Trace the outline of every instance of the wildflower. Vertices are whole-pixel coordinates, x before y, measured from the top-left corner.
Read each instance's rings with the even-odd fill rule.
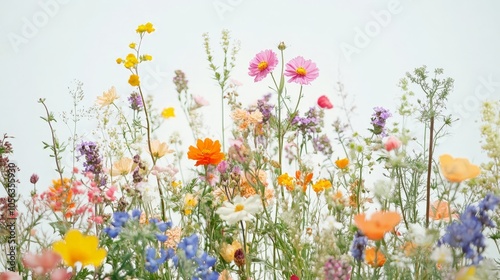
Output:
[[[339,159],[335,161],[335,165],[339,168],[341,169],[345,169],[349,164],[349,159],[347,158],[342,158],[344,159]]]
[[[398,225],[401,219],[400,214],[396,212],[386,211],[380,211],[372,214],[368,220],[365,213],[358,214],[354,217],[354,221],[358,229],[368,238],[372,240],[377,241],[383,238],[386,233],[393,230],[396,225]]]
[[[136,48],[136,43],[133,42],[129,44],[129,48],[134,49]]]
[[[390,135],[385,142],[384,147],[385,145],[385,149],[389,152],[395,149],[399,149],[402,143],[401,142],[397,137]]]
[[[124,67],[128,69],[129,69],[136,66],[139,62],[137,58],[134,53],[129,53],[125,59],[124,63]]]
[[[16,272],[9,271],[5,271],[0,273],[0,280],[22,280],[23,278]]]
[[[205,138],[205,140],[197,139],[197,147],[191,146],[189,148],[188,155],[188,159],[196,160],[195,166],[202,165],[216,165],[221,162],[224,158],[224,153],[220,152],[221,146],[218,140],[214,141],[209,138]]]
[[[196,105],[194,109],[205,106],[208,106],[210,104],[206,99],[201,96],[197,95],[193,96],[193,98]]]
[[[386,121],[387,119],[393,115],[387,109],[380,107],[376,107],[372,109],[375,111],[372,115],[371,120],[371,124],[373,125],[373,129],[371,131],[376,135],[381,135],[383,138],[386,134],[386,127],[385,129]]]
[[[133,75],[130,75],[128,82],[131,86],[139,86],[140,84],[139,76],[135,74],[131,74]]]
[[[223,206],[217,209],[216,213],[224,220],[229,224],[234,224],[242,220],[246,221],[254,218],[253,214],[254,215],[262,209],[262,205],[261,200],[259,195],[255,195],[246,199],[240,196],[234,196],[233,203],[226,201],[223,202]]]
[[[351,268],[349,264],[348,263],[341,260],[337,260],[331,257],[325,262],[323,269],[324,273],[324,280],[340,280],[338,279],[349,280],[351,277]]]
[[[197,198],[192,194],[188,193],[187,193],[184,198],[184,213],[185,215],[189,215],[193,212],[192,211],[196,206],[198,202]]]
[[[127,157],[123,157],[118,161],[113,164],[111,171],[112,176],[120,175],[124,176],[130,173],[134,168],[135,163],[132,159]]]
[[[147,248],[146,251],[146,257],[145,255],[146,260],[145,267],[148,272],[153,273],[157,272],[159,268],[160,265],[164,263],[167,259],[167,253],[164,249],[160,249],[160,257],[155,259],[156,255],[156,250],[153,248]]]
[[[130,103],[130,108],[134,110],[138,111],[143,107],[143,103],[142,98],[138,93],[134,92],[129,96],[128,100]]]
[[[380,249],[373,247],[367,247],[365,251],[365,260],[367,264],[373,267],[380,267],[384,265],[386,261],[386,259],[384,255],[380,250]]]
[[[186,80],[184,72],[180,70],[175,70],[174,73],[175,73],[175,77],[173,78],[173,82],[176,86],[176,90],[179,94],[180,93],[184,91],[187,91],[188,88],[187,83],[188,85],[188,80]]]
[[[324,113],[320,110],[315,107],[311,107],[306,113],[304,117],[302,117],[295,115],[291,121],[292,124],[296,126],[299,131],[304,135],[311,137],[310,135],[321,132],[321,130],[323,123],[323,119]]]
[[[235,239],[232,243],[232,244],[223,243],[220,250],[220,254],[225,261],[229,263],[233,261],[234,259],[234,255],[236,251],[237,250],[242,248],[242,245],[236,240]]]
[[[45,250],[39,255],[27,252],[22,258],[22,262],[24,266],[32,271],[34,275],[41,276],[52,271],[52,270],[56,268],[61,261],[62,260],[60,255],[50,250]]]
[[[165,233],[166,236],[168,237],[166,242],[164,242],[165,246],[168,248],[176,249],[181,237],[182,231],[180,227],[173,227],[175,228],[168,229]]]
[[[305,192],[307,188],[307,185],[311,182],[313,175],[313,173],[312,172],[306,173],[302,182],[302,172],[299,170],[297,170],[295,174],[296,184],[302,186],[302,190]]]
[[[313,143],[313,147],[315,151],[320,152],[324,155],[329,157],[333,152],[333,149],[330,140],[326,134],[324,134],[319,137],[315,137],[312,139]]]
[[[429,217],[435,220],[448,219],[449,219],[451,215],[450,214],[449,207],[450,207],[448,202],[439,200],[440,201],[437,201],[433,202],[431,207],[429,210]]]
[[[319,76],[319,69],[317,68],[315,63],[310,60],[305,60],[303,57],[299,56],[287,63],[284,75],[290,77],[289,82],[293,82],[298,83],[302,85],[307,85]]]
[[[271,96],[270,92],[269,94],[264,95],[262,99],[257,100],[257,108],[262,114],[262,123],[267,123],[269,120],[272,114],[274,107],[274,105],[270,104],[269,103]]]
[[[82,142],[77,148],[81,156],[85,156],[85,161],[83,164],[84,168],[84,172],[90,172],[95,175],[101,174],[102,170],[102,159],[99,152],[99,149],[96,143],[90,141],[88,142]]]
[[[357,231],[354,237],[353,243],[350,250],[351,254],[355,260],[359,261],[363,260],[364,251],[368,241],[367,237],[361,232]]]
[[[145,32],[150,33],[154,32],[155,30],[152,23],[148,22],[149,23],[139,25],[136,30],[136,32],[141,34]]]
[[[198,250],[198,246],[199,238],[196,234],[192,234],[191,236],[183,238],[178,245],[178,248],[183,250],[185,255],[187,259],[193,259],[196,255]]]
[[[147,54],[145,54],[141,56],[141,59],[145,61],[150,61],[152,60],[152,56]]]
[[[235,264],[239,267],[243,267],[244,266],[246,262],[245,258],[245,254],[242,248],[236,250],[234,256],[234,260]]]
[[[161,116],[166,119],[170,118],[175,117],[175,115],[174,108],[172,107],[167,107],[169,108],[164,108],[161,113]]]
[[[198,265],[195,272],[195,277],[192,278],[194,279],[211,280],[217,280],[219,277],[219,273],[212,270],[217,260],[216,258],[209,255],[205,252],[203,252],[200,257],[195,258],[195,261]]]
[[[314,183],[312,187],[315,192],[318,193],[323,191],[332,187],[332,185],[330,181],[325,179],[321,179]]]
[[[265,50],[258,53],[251,61],[249,67],[249,75],[255,77],[254,82],[260,81],[266,77],[274,69],[278,63],[278,59],[276,54],[271,50]]]
[[[40,177],[36,174],[32,174],[30,177],[30,183],[35,184],[38,182],[39,178]]]
[[[444,154],[439,157],[440,168],[443,175],[449,182],[453,182],[458,183],[468,179],[476,178],[480,173],[480,168],[477,166],[470,163],[468,159],[462,158],[454,158],[448,154]]]
[[[447,264],[451,264],[453,261],[453,253],[451,248],[447,246],[438,246],[436,247],[435,247],[430,256],[431,260],[435,261],[436,263],[440,265]]]
[[[292,276],[291,274],[290,280],[300,280],[300,279],[297,275],[293,274]]]
[[[329,99],[326,95],[323,95],[319,97],[317,101],[318,106],[323,109],[332,109],[333,107],[333,106]]]
[[[101,108],[112,104],[115,100],[119,98],[119,97],[116,93],[116,89],[113,85],[107,92],[103,92],[103,95],[98,97],[97,98],[97,102],[101,107]]]
[[[106,250],[98,247],[99,240],[97,236],[87,236],[82,234],[79,230],[71,229],[66,234],[64,240],[57,241],[52,245],[54,252],[60,254],[65,264],[69,266],[74,266],[79,261],[83,266],[92,265],[96,267],[100,266],[106,255]]]
[[[476,267],[474,266],[468,266],[466,267],[462,267],[457,273],[455,277],[455,280],[479,280],[479,278],[475,277],[476,273]]]
[[[62,179],[52,180],[52,187],[49,188],[49,190],[41,194],[40,198],[43,200],[46,200],[50,207],[54,212],[63,212],[67,218],[73,214],[71,210],[75,207],[75,203],[73,199],[73,192],[71,188],[71,182],[69,178],[63,178],[63,182]]]
[[[233,277],[232,279],[231,275],[228,270],[223,270],[220,274],[218,280],[233,280]]]
[[[294,189],[294,185],[293,178],[286,173],[279,175],[277,179],[278,180],[278,184],[282,186],[285,186],[288,191],[293,191]]]
[[[159,140],[154,140],[150,142],[151,152],[152,156],[158,159],[164,156],[168,153],[173,153],[174,151],[169,149],[168,145],[164,142],[160,142]]]

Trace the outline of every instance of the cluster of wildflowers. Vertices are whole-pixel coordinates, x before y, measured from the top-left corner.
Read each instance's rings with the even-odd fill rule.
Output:
[[[207,253],[199,249],[199,237],[196,233],[192,235],[184,238],[179,242],[177,250],[177,256],[173,257],[175,259],[174,264],[182,275],[189,277],[196,280],[217,280],[219,277],[219,273],[213,270],[217,260],[216,258],[211,256]]]
[[[382,137],[386,136],[387,132],[386,131],[386,122],[388,118],[392,116],[392,115],[389,111],[389,110],[382,107],[377,107],[373,108],[374,112],[372,115],[371,120],[371,124],[373,125],[373,129],[371,131],[376,135],[381,135]]]
[[[350,280],[351,278],[351,266],[346,262],[342,260],[337,260],[331,257],[325,262],[324,267],[324,280]]]
[[[92,173],[95,177],[95,181],[100,185],[98,186],[105,186],[107,178],[103,173],[102,158],[99,152],[99,148],[95,142],[88,141],[90,142],[83,142],[77,147],[78,153],[86,159],[83,164],[84,168],[84,172],[88,172]]]
[[[308,137],[312,137],[311,135],[321,132],[322,129],[324,113],[316,107],[311,107],[306,113],[304,117],[301,117],[297,115],[292,118],[291,124],[297,126],[298,130],[304,135],[308,135]]]
[[[446,228],[446,232],[438,242],[438,246],[448,245],[454,248],[460,249],[466,258],[471,261],[471,264],[476,265],[484,258],[482,254],[486,248],[486,239],[483,233],[484,228],[495,228],[496,226],[495,222],[490,217],[490,211],[494,210],[500,202],[500,198],[492,194],[488,194],[478,205],[469,205],[461,215],[459,221],[454,221]]]

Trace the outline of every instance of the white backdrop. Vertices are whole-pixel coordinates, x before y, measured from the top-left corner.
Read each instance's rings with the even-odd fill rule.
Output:
[[[258,51],[276,47],[281,40],[287,44],[286,61],[299,55],[315,61],[320,70],[320,77],[305,89],[306,99],[303,106],[313,106],[317,97],[326,93],[336,105],[335,87],[340,78],[357,107],[353,122],[359,132],[368,127],[373,106],[382,106],[394,110],[400,91],[397,85],[406,72],[426,64],[429,69],[444,68],[445,76],[455,78],[455,91],[450,95],[448,109],[462,120],[451,129],[451,135],[444,139],[440,151],[471,159],[473,163],[480,163],[485,157],[480,151],[478,121],[480,102],[492,98],[500,99],[500,20],[498,16],[500,1],[371,1],[367,3],[323,0],[311,1],[224,0],[154,1],[41,0],[37,1],[6,1],[0,11],[0,96],[0,132],[15,136],[11,141],[16,149],[13,158],[20,167],[21,193],[27,195],[30,189],[29,176],[35,172],[41,176],[40,188],[44,189],[55,175],[53,162],[47,150],[42,150],[42,140],[49,140],[49,126],[38,117],[44,114],[43,107],[36,102],[43,96],[53,112],[69,111],[72,105],[67,87],[73,88],[75,79],[83,82],[86,97],[83,104],[90,105],[104,91],[115,85],[120,96],[126,97],[132,88],[127,84],[128,72],[114,62],[117,57],[123,57],[129,52],[128,44],[139,37],[134,33],[137,25],[151,21],[157,30],[146,37],[141,50],[153,56],[153,61],[140,67],[150,77],[143,85],[148,94],[154,94],[159,108],[171,106],[179,108],[172,79],[174,70],[181,69],[186,73],[191,92],[202,95],[211,102],[204,115],[219,110],[219,89],[211,79],[203,48],[202,33],[209,32],[214,48],[218,48],[222,28],[230,29],[233,37],[242,41],[233,78],[243,83],[239,94],[250,103],[268,92],[269,79],[256,84],[247,74],[248,62]],[[183,118],[167,120],[170,129],[181,129]],[[57,130],[63,135],[69,131],[60,121]],[[219,114],[213,114],[213,124],[219,124]],[[337,113],[335,109],[327,112],[327,119]]]

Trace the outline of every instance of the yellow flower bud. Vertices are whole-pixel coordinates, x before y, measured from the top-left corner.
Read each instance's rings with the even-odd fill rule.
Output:
[[[130,43],[129,46],[129,48],[134,49],[136,48],[136,43]]]

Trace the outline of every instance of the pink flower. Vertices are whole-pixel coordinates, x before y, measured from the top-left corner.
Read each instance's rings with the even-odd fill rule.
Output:
[[[266,50],[259,53],[255,56],[250,63],[249,70],[249,76],[255,76],[254,81],[255,82],[261,81],[263,79],[275,68],[278,63],[278,59],[276,54],[271,50]]]
[[[56,269],[51,275],[51,280],[67,280],[71,279],[72,274],[70,273],[72,272],[67,272],[66,269],[60,268],[58,269]]]
[[[317,103],[320,108],[327,109],[332,109],[333,107],[332,103],[330,101],[327,96],[323,95],[318,98]]]
[[[389,136],[386,141],[385,144],[385,149],[390,152],[391,150],[395,149],[399,149],[402,143],[401,142],[397,137],[393,136]]]
[[[22,278],[17,272],[8,271],[0,273],[0,280],[22,280]]]
[[[61,256],[53,251],[48,250],[43,252],[39,255],[37,255],[30,253],[25,254],[22,260],[24,266],[28,268],[32,271],[34,275],[44,275],[54,269],[61,261]]]
[[[319,76],[319,69],[317,68],[315,63],[310,60],[305,60],[303,57],[299,56],[287,63],[284,75],[292,78],[287,81],[292,82],[298,83],[302,85],[307,85]]]
[[[111,201],[115,201],[116,199],[116,197],[114,195],[117,190],[117,187],[115,186],[111,186],[105,193],[105,198]]]
[[[197,108],[209,105],[209,102],[201,96],[197,95],[193,97],[193,99],[196,104],[196,108]]]

